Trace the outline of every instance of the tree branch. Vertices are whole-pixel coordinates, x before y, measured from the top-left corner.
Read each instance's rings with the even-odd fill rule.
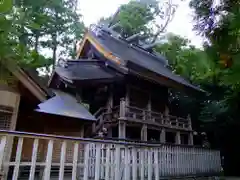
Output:
[[[168,9],[165,11],[167,12],[166,15],[163,15],[167,18],[164,24],[165,25],[157,26],[159,25],[155,25],[158,27],[157,33],[156,31],[155,35],[153,35],[153,39],[152,39],[151,43],[154,43],[157,39],[161,33],[163,33],[166,29],[168,25],[172,20],[176,10],[177,6],[177,5],[172,4],[172,1],[171,0],[167,3],[168,5]]]

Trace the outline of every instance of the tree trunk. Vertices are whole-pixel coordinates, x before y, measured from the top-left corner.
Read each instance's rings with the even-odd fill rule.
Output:
[[[37,31],[35,35],[35,40],[34,49],[37,53],[38,52],[39,38],[39,33]]]
[[[57,44],[57,35],[55,34],[52,35],[53,45],[53,54],[52,58],[53,62],[53,69],[56,63],[56,58]]]
[[[53,57],[52,61],[53,59],[53,69],[55,68],[56,60],[57,56],[56,58],[57,47],[58,43],[57,45],[57,37],[58,33],[57,24],[55,25],[56,29],[54,27],[54,31],[52,33],[52,46],[53,54],[52,59]],[[59,22],[58,14],[57,10],[54,15],[55,19],[56,24],[58,22]]]

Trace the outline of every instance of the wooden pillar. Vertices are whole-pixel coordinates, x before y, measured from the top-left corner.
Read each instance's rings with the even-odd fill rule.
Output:
[[[147,114],[144,114],[148,116],[144,118],[146,119],[144,120],[149,120],[152,121],[151,113],[152,109],[151,105],[152,107],[151,100],[151,94],[149,94],[149,97],[147,106],[147,110],[148,110]],[[149,118],[150,119],[148,119],[148,118]]]
[[[143,125],[141,131],[141,140],[143,141],[147,141],[147,125]]]
[[[108,138],[112,138],[112,133],[113,135],[112,131],[112,127],[109,127],[107,132],[107,136]]]
[[[188,127],[191,131],[192,130],[192,126],[191,117],[190,115],[187,116],[188,123]]]
[[[181,144],[181,138],[180,131],[177,131],[175,137],[175,143],[177,144]]]
[[[84,132],[85,134],[84,129],[84,125],[82,125],[80,129],[80,137],[83,138],[84,136]]]
[[[119,115],[120,119],[125,119],[126,115],[126,103],[124,98],[123,97],[120,101],[120,114]]]
[[[191,132],[193,131],[189,132],[188,137],[188,144],[190,145],[194,145],[193,136],[193,132]],[[192,130],[192,126],[191,117],[189,113],[187,117],[188,123],[188,127],[191,131]]]
[[[113,88],[111,85],[109,89],[110,89],[108,100],[107,103],[107,108],[108,112],[112,112],[111,111],[113,107]]]
[[[162,143],[166,143],[166,133],[165,128],[162,128],[160,134],[160,142]]]
[[[78,153],[77,158],[78,160],[76,161],[81,162],[82,159],[84,159],[84,151],[79,150],[82,149],[84,149],[85,146],[82,144],[77,145],[81,147],[78,149],[77,155]],[[84,126],[83,124],[80,128],[79,135],[79,137],[83,138],[85,133]],[[81,174],[80,168],[77,168],[76,171],[77,176],[78,178]]]
[[[165,106],[164,117],[165,115],[165,122],[166,124],[170,124],[169,111],[169,110],[168,106]]]
[[[193,132],[189,132],[188,137],[188,144],[190,145],[194,145],[193,136]]]
[[[119,139],[125,139],[126,137],[126,122],[125,121],[121,121],[120,119],[118,127],[118,135]]]
[[[151,94],[149,94],[149,97],[147,107],[148,110],[151,111],[151,105],[152,107],[151,98]]]
[[[92,133],[95,133],[96,131],[96,123],[95,121],[92,125]]]
[[[126,91],[125,98],[121,98],[120,101],[120,110],[119,115],[120,119],[125,120],[126,118],[126,113],[128,110],[127,111],[127,106],[129,106],[129,88],[130,87],[126,86]]]
[[[126,88],[125,101],[127,106],[131,105],[130,104],[130,87],[127,85],[126,84]]]

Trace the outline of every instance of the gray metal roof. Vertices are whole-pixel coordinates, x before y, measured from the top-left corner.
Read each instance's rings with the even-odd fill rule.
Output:
[[[56,94],[56,96],[52,98],[51,98],[44,102],[38,105],[39,109],[36,109],[37,112],[42,112],[44,113],[57,115],[70,117],[85,120],[96,121],[96,119],[82,104],[78,103],[76,99],[74,97],[63,92],[57,91],[59,92],[55,92]]]
[[[135,45],[129,44],[128,42],[121,38],[112,36],[111,34],[104,31],[105,32],[102,32],[100,36],[95,36],[97,35],[92,32],[89,33],[107,50],[111,52],[116,56],[125,61],[121,63],[125,64],[126,62],[130,62],[140,66],[157,74],[168,78],[172,80],[185,86],[189,87],[198,91],[202,91],[201,89],[193,85],[186,80],[180,76],[173,73],[169,68],[165,66],[166,59],[162,56],[159,54],[152,53],[148,52],[142,48]]]

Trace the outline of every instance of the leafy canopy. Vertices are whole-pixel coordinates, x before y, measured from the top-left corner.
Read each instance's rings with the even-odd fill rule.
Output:
[[[124,5],[120,6],[118,12],[111,16],[107,18],[101,18],[99,23],[104,24],[110,24],[114,26],[114,30],[120,33],[124,37],[128,37],[138,33],[140,33],[144,36],[149,39],[150,43],[155,42],[159,38],[161,34],[165,33],[167,26],[171,21],[174,15],[175,11],[177,7],[177,4],[175,4],[170,0],[165,0],[161,1],[155,0],[145,1],[147,0],[133,1],[133,0],[128,3]]]
[[[5,0],[0,2],[0,21],[1,25],[0,30],[0,41],[1,48],[0,53],[1,63],[8,62],[11,64],[18,64],[22,66],[30,66],[34,68],[43,67],[48,67],[56,62],[57,52],[63,53],[67,56],[74,56],[75,48],[75,44],[77,40],[83,36],[84,26],[81,20],[81,16],[76,9],[77,5],[75,0],[55,0],[51,1],[45,0],[38,1],[22,0],[11,1]],[[41,55],[44,48],[52,51],[52,57],[48,58],[45,56]]]

